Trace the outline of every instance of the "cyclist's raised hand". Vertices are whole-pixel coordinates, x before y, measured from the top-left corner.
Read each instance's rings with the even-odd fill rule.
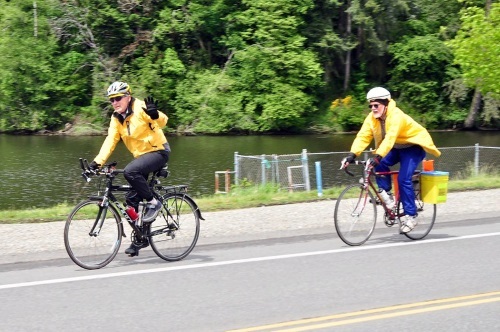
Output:
[[[146,103],[146,108],[143,108],[144,112],[149,115],[151,119],[155,120],[159,118],[158,107],[158,101],[155,101],[152,96],[148,96],[148,97],[144,99],[145,105]]]
[[[346,157],[342,159],[341,164],[340,170],[341,169],[343,169],[347,167],[350,163],[354,162],[356,155],[355,154],[351,152]]]

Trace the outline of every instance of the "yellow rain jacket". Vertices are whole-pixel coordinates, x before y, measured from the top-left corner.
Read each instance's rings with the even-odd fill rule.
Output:
[[[382,125],[380,120],[375,118],[371,112],[366,118],[351,147],[351,152],[358,156],[366,149],[373,139],[375,139],[375,149],[372,153],[385,157],[395,144],[409,144],[420,145],[426,152],[438,157],[442,154],[436,147],[430,135],[426,129],[398,108],[395,101],[391,99],[386,112],[385,127],[385,137],[382,139]]]
[[[161,150],[165,150],[165,145],[168,142],[162,130],[167,124],[168,118],[165,114],[159,111],[159,118],[153,121],[149,115],[144,112],[143,107],[146,108],[144,101],[133,98],[132,99],[125,114],[125,118],[116,112],[112,115],[107,137],[103,143],[99,153],[95,158],[96,163],[103,165],[107,160],[114,150],[118,142],[122,140],[127,148],[133,155],[136,158],[146,153]]]

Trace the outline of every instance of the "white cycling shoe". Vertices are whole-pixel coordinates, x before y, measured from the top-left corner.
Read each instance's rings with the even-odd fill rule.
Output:
[[[401,233],[407,233],[413,230],[418,223],[417,216],[410,216],[406,215],[405,218],[405,220],[401,226],[401,230],[400,228]]]

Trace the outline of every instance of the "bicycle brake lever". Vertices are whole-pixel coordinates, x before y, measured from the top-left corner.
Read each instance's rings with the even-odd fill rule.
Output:
[[[85,172],[85,167],[83,161],[83,159],[81,158],[79,158],[80,165],[83,171],[84,170]]]
[[[84,171],[83,173],[82,171],[82,176],[85,180],[88,184],[91,180],[91,179],[86,173],[86,171]]]
[[[347,170],[348,164],[348,163],[341,162],[341,166],[340,166],[339,170],[343,170],[348,174],[352,176],[354,176],[354,174]]]
[[[85,170],[89,170],[90,169],[87,159],[83,159],[83,163],[85,167]]]

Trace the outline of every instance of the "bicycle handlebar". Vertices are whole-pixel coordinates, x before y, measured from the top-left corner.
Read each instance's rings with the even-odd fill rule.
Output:
[[[354,176],[354,173],[353,173],[348,170],[348,166],[352,164],[359,165],[363,165],[365,166],[370,164],[371,160],[372,159],[369,159],[365,161],[359,160],[354,160],[353,162],[346,165],[347,164],[342,164],[340,169],[343,169],[348,175],[353,176]]]
[[[89,163],[88,163],[87,159],[79,158],[80,165],[83,171],[81,175],[87,183],[91,181],[91,176],[98,175],[104,175],[109,176],[113,174],[116,174],[123,173],[123,169],[116,169],[117,162],[115,161],[111,163],[105,165],[95,170],[90,169]]]

